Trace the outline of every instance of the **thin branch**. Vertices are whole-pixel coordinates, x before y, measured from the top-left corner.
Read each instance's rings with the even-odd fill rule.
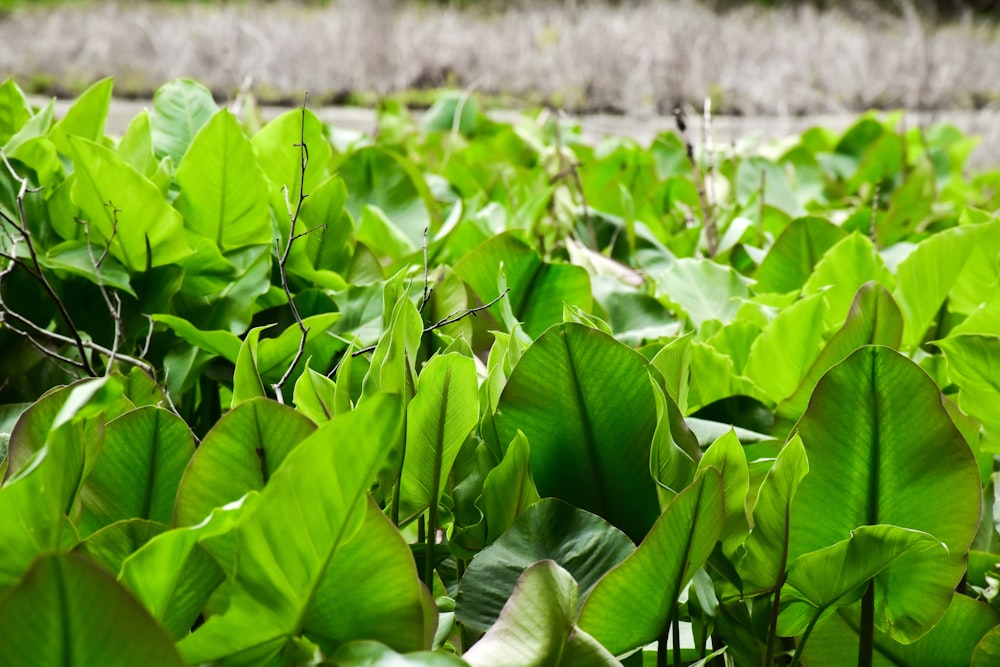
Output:
[[[488,303],[479,306],[454,313],[423,329],[422,335],[455,323],[469,316],[477,316],[479,312],[486,310],[496,304],[509,293],[510,288],[507,288],[499,295]],[[350,353],[352,357],[355,357],[375,351],[377,343]]]
[[[29,190],[27,179],[20,176],[13,167],[4,152],[0,149],[0,157],[13,178],[20,183],[20,189],[16,199],[19,219],[19,225],[0,210],[0,215],[20,233],[31,257],[33,269],[29,269],[29,273],[43,288],[56,306],[71,335],[72,341],[80,354],[83,368],[89,376],[97,376],[87,357],[87,349],[81,336],[64,303],[50,283],[41,268],[34,245],[28,232],[27,218],[24,207],[24,197],[29,191],[34,192],[38,190]],[[16,260],[20,265],[25,266],[23,260]]]
[[[705,180],[694,153],[694,147],[686,132],[687,128],[683,110],[678,107],[674,109],[675,122],[686,148],[686,154],[692,170],[700,207],[708,252],[710,257],[715,255],[718,245],[717,231],[713,219],[713,212],[708,201],[705,189]]]
[[[280,245],[280,238],[276,238],[276,247],[281,253],[278,266],[282,287],[294,319],[301,333],[297,351],[292,361],[278,382],[272,384],[277,400],[283,404],[282,390],[304,353],[309,329],[305,325],[292,296],[288,281],[287,266],[292,244],[297,239],[296,228],[303,204],[308,195],[304,192],[307,168],[309,161],[309,154],[305,136],[306,113],[309,93],[305,94],[301,110],[300,133],[300,142],[294,145],[299,148],[300,176],[297,202],[293,208],[288,200],[288,187],[285,188],[286,205],[290,220],[290,225],[288,239],[282,252]]]
[[[560,168],[556,175],[549,180],[549,184],[554,184],[567,176],[571,177],[579,197],[584,222],[590,235],[589,244],[590,249],[597,250],[597,243],[596,232],[590,217],[590,213],[579,172],[580,163],[575,160],[566,160],[563,153],[562,134],[558,114],[553,114],[553,120],[556,150]]]
[[[418,311],[422,314],[425,307],[429,301],[433,293],[433,288],[430,288],[429,283],[428,243],[429,228],[425,227],[423,234],[423,267],[424,271],[423,280],[423,293],[421,302]]]
[[[120,344],[125,334],[122,313],[122,302],[117,292],[113,293],[113,300],[107,289],[100,271],[101,265],[108,253],[112,240],[117,232],[118,222],[118,215],[120,211],[110,201],[106,204],[111,208],[113,221],[112,232],[99,259],[95,256],[90,235],[90,225],[88,220],[77,220],[84,225],[85,242],[89,257],[94,268],[98,287],[104,301],[114,323],[114,332],[110,356],[105,366],[105,375],[109,374],[113,368]]]

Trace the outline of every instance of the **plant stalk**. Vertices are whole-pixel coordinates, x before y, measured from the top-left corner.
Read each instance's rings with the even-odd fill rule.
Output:
[[[675,611],[672,619],[672,623],[673,655],[675,667],[682,667],[683,663],[681,656],[680,636],[679,635],[680,624],[679,617],[680,613],[675,602]]]
[[[861,611],[859,633],[858,667],[871,667],[873,662],[874,638],[875,594],[874,580],[870,580],[861,602]]]

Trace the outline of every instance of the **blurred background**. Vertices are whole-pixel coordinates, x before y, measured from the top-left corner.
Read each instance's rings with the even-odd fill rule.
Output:
[[[0,0],[0,78],[13,77],[30,93],[71,98],[100,77],[113,76],[118,97],[148,100],[159,85],[176,77],[192,77],[207,84],[221,102],[249,93],[261,104],[296,105],[308,90],[311,106],[372,108],[391,99],[415,108],[427,107],[445,87],[470,91],[485,109],[522,109],[546,105],[571,113],[627,118],[623,132],[643,136],[645,119],[659,124],[679,106],[697,115],[708,99],[714,114],[734,118],[766,119],[765,128],[798,131],[797,119],[821,116],[824,124],[836,126],[839,118],[868,109],[903,109],[926,112],[919,122],[945,119],[970,132],[1000,136],[1000,0],[869,0],[796,2],[775,0],[305,0],[187,2],[176,1]]]

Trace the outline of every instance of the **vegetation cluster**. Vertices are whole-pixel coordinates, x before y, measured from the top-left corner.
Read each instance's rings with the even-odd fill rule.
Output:
[[[304,105],[265,124],[218,105],[207,87],[182,78],[164,85],[119,138],[104,133],[113,81],[95,83],[62,117],[31,105],[12,79],[0,89],[0,665],[24,665],[658,665],[995,665],[1000,651],[1000,542],[996,486],[1000,448],[1000,171],[966,175],[963,165],[976,140],[946,125],[902,128],[899,114],[864,114],[842,134],[819,127],[761,151],[711,144],[711,118],[684,118],[645,147],[625,138],[588,145],[556,114],[545,112],[510,123],[493,122],[467,93],[445,94],[417,126],[402,107],[387,105],[372,136],[327,127]],[[688,137],[693,131],[709,138],[698,151]]]

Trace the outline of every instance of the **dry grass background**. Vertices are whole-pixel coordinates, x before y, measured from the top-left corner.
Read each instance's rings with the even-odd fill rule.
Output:
[[[944,25],[930,24],[911,9],[898,16],[859,9],[819,12],[809,6],[765,11],[753,6],[719,14],[694,1],[636,1],[614,8],[600,2],[522,4],[504,12],[483,13],[384,0],[339,0],[321,8],[294,4],[163,4],[106,2],[47,9],[19,9],[0,21],[0,74],[15,74],[27,86],[74,91],[102,76],[115,75],[118,93],[146,94],[171,77],[190,76],[208,83],[222,98],[232,94],[251,76],[255,92],[264,99],[297,99],[308,89],[316,103],[342,99],[351,91],[382,94],[441,85],[466,87],[531,103],[546,101],[577,111],[598,110],[638,113],[667,112],[679,103],[698,103],[709,94],[717,111],[747,114],[849,113],[868,108],[1000,108],[1000,31],[996,25],[967,19]]]

